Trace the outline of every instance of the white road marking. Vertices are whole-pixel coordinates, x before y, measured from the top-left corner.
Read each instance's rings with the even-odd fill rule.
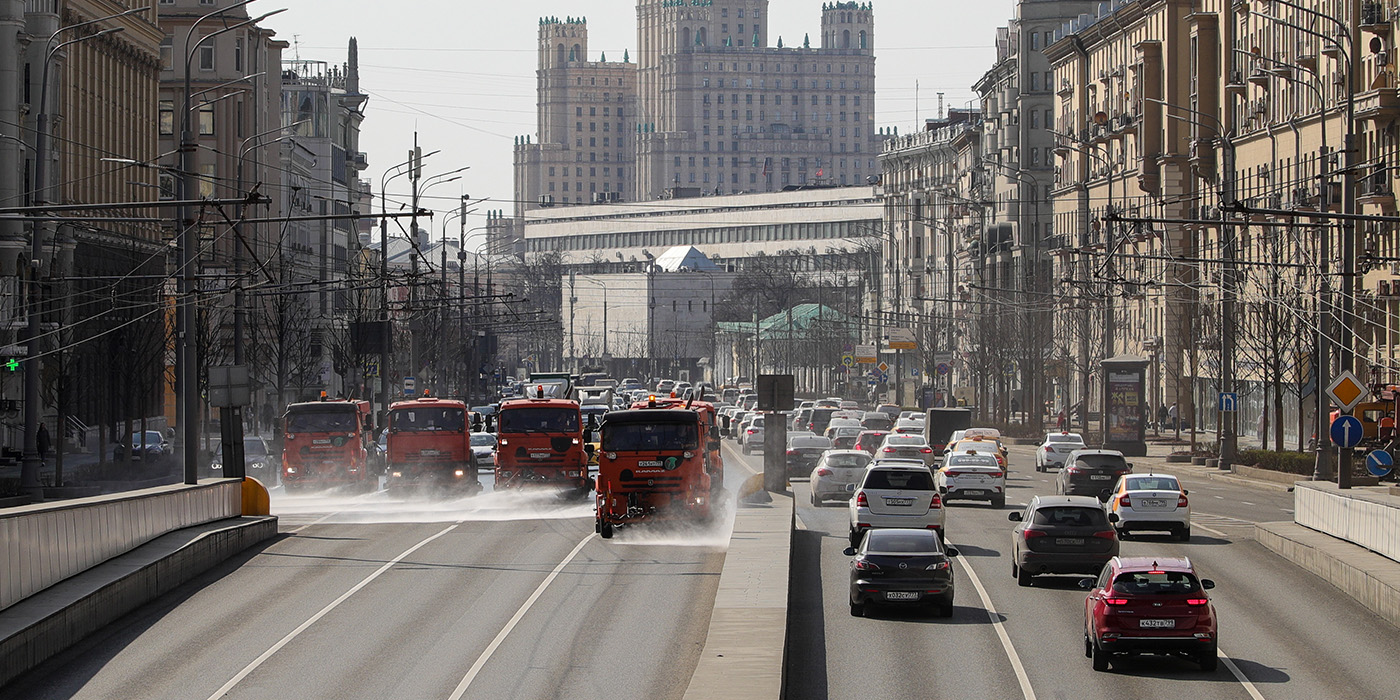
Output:
[[[294,535],[308,528],[321,523],[343,511],[328,513],[314,521],[288,531],[288,534]],[[372,492],[370,493],[361,495],[351,499],[352,503],[365,501],[371,496],[378,492]]]
[[[1253,700],[1266,700],[1263,696],[1233,661],[1224,651],[1217,648],[1218,655],[1221,660],[1249,694]]]
[[[804,531],[809,529],[805,523],[801,518],[800,515],[795,515],[796,527],[797,530],[802,530]]]
[[[1257,504],[1249,502],[1241,501],[1240,503],[1244,505],[1245,505],[1253,506]]]
[[[217,700],[224,696],[271,657],[307,629],[371,582],[416,551],[460,526],[463,521],[459,521],[424,539],[383,565],[297,627],[246,666],[211,696],[207,700]]]
[[[1192,526],[1195,529],[1203,530],[1209,533],[1222,537],[1228,537],[1230,536],[1226,533],[1197,523]]]
[[[983,603],[986,612],[996,632],[1015,673],[1023,695],[1024,700],[1036,700],[1036,696],[1032,688],[1024,667],[988,595],[979,578],[970,565],[963,563],[961,559],[953,560],[963,564],[962,568],[967,574]]]
[[[1224,499],[1224,497],[1219,495],[1215,495],[1212,497],[1219,499]]]
[[[574,548],[553,570],[522,605],[477,659],[449,697],[449,700],[460,700],[486,663],[509,634],[560,573],[581,551],[595,535],[591,532],[577,544]]]

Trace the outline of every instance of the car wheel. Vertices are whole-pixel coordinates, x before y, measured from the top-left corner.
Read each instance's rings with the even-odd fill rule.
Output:
[[[1118,536],[1120,540],[1126,540],[1130,538],[1130,534],[1128,530],[1124,529],[1117,529]]]
[[[1178,541],[1186,542],[1190,540],[1191,534],[1191,530],[1189,526],[1181,529],[1176,533]]]
[[[743,454],[747,455],[751,455],[752,453],[750,449],[747,445],[744,445],[742,449]]]
[[[811,505],[814,507],[820,507],[821,502],[816,495],[814,491],[810,498]]]
[[[865,612],[865,603],[850,602],[850,614],[854,617],[863,617]]]
[[[1096,644],[1091,647],[1092,667],[1094,671],[1103,672],[1109,670],[1110,663],[1109,658],[1109,654]]]
[[[1035,469],[1038,472],[1044,472],[1045,468],[1043,464],[1039,463],[1037,463]]]
[[[1092,658],[1093,654],[1093,646],[1092,642],[1087,634],[1085,634],[1083,639],[1084,645],[1084,653],[1086,658]]]
[[[1016,570],[1016,577],[1018,585],[1023,587],[1027,587],[1031,586],[1032,580],[1032,574],[1023,568],[1017,567]]]
[[[1218,656],[1216,647],[1213,645],[1206,651],[1201,653],[1197,660],[1202,670],[1206,672],[1213,672],[1217,670],[1218,666]]]
[[[999,509],[1003,509],[1006,504],[1006,500],[1004,495],[992,499],[992,504],[995,508]]]

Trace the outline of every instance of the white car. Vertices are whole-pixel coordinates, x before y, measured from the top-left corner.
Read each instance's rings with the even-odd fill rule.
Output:
[[[925,423],[911,419],[899,419],[896,422],[892,432],[900,434],[916,434],[922,436],[924,431]]]
[[[989,501],[996,509],[1004,508],[1006,496],[1005,472],[994,455],[986,452],[967,451],[948,455],[943,465],[936,474],[936,482],[945,501],[956,500],[974,500]]]
[[[932,467],[935,462],[935,454],[922,434],[901,434],[893,433],[886,436],[882,444],[876,449],[875,456],[883,458],[897,458],[919,460],[927,467]]]
[[[813,506],[821,507],[825,502],[832,499],[846,501],[850,499],[854,485],[858,484],[872,460],[868,453],[858,450],[829,450],[819,460],[812,471],[810,477],[811,501]]]
[[[1066,457],[1075,450],[1086,448],[1083,438],[1078,433],[1059,432],[1048,433],[1042,443],[1036,448],[1036,471],[1045,473],[1050,467],[1063,468]]]
[[[738,439],[744,454],[752,454],[755,450],[762,451],[765,437],[764,424],[764,415],[755,415],[745,421],[741,428],[740,434]]]
[[[849,503],[849,539],[852,546],[858,546],[868,530],[876,528],[905,528],[934,530],[943,539],[946,516],[931,471],[922,465],[908,464],[875,463],[866,470]]]
[[[1188,491],[1184,490],[1175,476],[1167,474],[1147,473],[1122,475],[1112,491],[1107,504],[1110,513],[1119,516],[1115,525],[1121,539],[1128,537],[1131,532],[1140,530],[1163,531],[1171,532],[1179,541],[1188,541],[1190,537],[1190,509]]]
[[[493,433],[483,432],[475,432],[470,434],[470,443],[472,452],[479,468],[490,468],[494,463],[494,456],[497,446],[497,438]]]

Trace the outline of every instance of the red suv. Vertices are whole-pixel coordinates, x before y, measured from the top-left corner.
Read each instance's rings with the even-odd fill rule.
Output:
[[[1080,581],[1080,587],[1090,590],[1085,603],[1085,651],[1096,671],[1108,671],[1111,656],[1149,653],[1181,655],[1196,661],[1204,671],[1214,671],[1217,666],[1217,617],[1205,591],[1215,586],[1210,579],[1199,579],[1189,559],[1182,557],[1113,557],[1096,579],[1087,578]]]

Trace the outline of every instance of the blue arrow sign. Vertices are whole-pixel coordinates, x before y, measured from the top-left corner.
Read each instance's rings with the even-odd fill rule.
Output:
[[[1363,429],[1360,420],[1353,416],[1343,415],[1333,422],[1330,429],[1330,435],[1333,442],[1343,448],[1353,448],[1359,444],[1363,437]]]
[[[1238,393],[1230,392],[1220,392],[1218,400],[1219,406],[1218,410],[1221,412],[1238,412],[1239,397]]]
[[[1382,450],[1376,450],[1371,452],[1367,455],[1366,464],[1368,472],[1375,476],[1380,477],[1388,475],[1392,470],[1394,462],[1392,455]]]

